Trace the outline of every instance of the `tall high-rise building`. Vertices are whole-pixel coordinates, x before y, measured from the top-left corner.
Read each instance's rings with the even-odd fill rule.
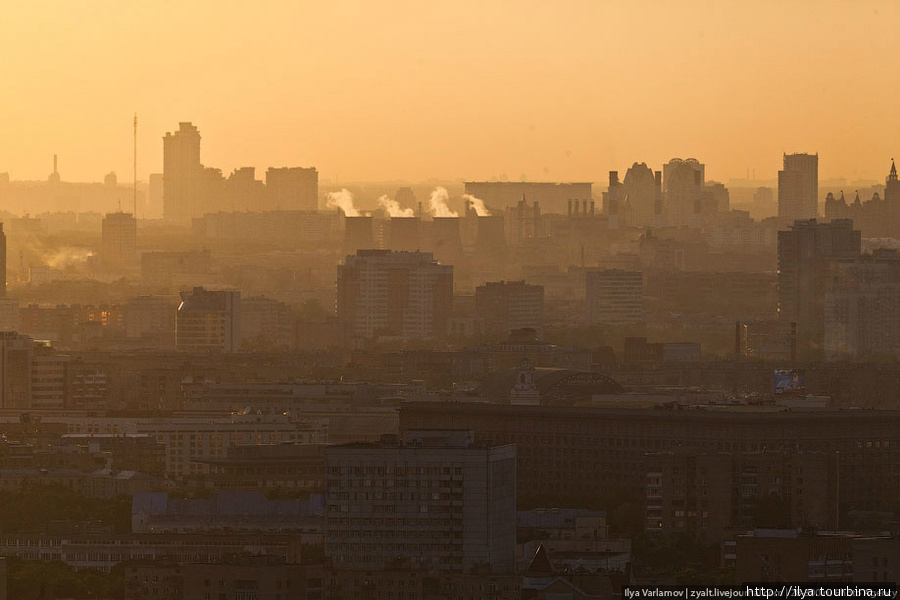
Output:
[[[603,213],[607,216],[610,229],[615,229],[624,223],[620,222],[620,217],[624,216],[625,192],[624,186],[619,180],[617,171],[610,171],[609,174],[607,191],[602,194],[602,203]]]
[[[660,171],[655,173],[644,163],[634,163],[627,171],[624,179],[625,199],[628,225],[640,227],[657,226],[662,225],[662,177]]]
[[[488,447],[476,444],[474,431],[432,430],[424,431],[406,430],[400,443],[350,444],[326,448],[326,519],[325,554],[336,568],[358,570],[383,570],[399,557],[418,567],[442,571],[469,572],[475,566],[488,567],[494,574],[515,572],[516,503],[516,448],[513,444]]]
[[[818,213],[818,154],[784,154],[783,159],[783,170],[778,172],[778,217],[786,221],[803,220],[816,218]]]
[[[7,409],[25,409],[30,408],[31,398],[31,387],[32,363],[34,356],[34,340],[30,337],[3,330],[0,334],[0,408]]]
[[[19,308],[18,301],[7,297],[7,244],[6,235],[3,230],[3,223],[0,223],[0,331],[17,331],[19,327]]]
[[[293,210],[314,211],[318,209],[318,173],[316,168],[307,168],[295,167],[293,168],[269,168],[266,172],[266,187],[268,199],[267,204],[271,210]]]
[[[589,324],[618,325],[641,322],[644,318],[643,299],[643,277],[642,272],[613,269],[611,270],[588,270],[585,274],[587,318]]]
[[[699,222],[694,217],[699,211],[699,203],[702,199],[705,180],[705,166],[697,160],[692,158],[684,160],[676,158],[664,165],[663,176],[663,181],[665,196],[665,202],[664,207],[667,225],[677,227],[690,227],[699,226]]]
[[[704,192],[704,201],[708,203],[712,211],[717,212],[728,212],[730,209],[730,193],[724,184],[714,181],[710,181],[705,184]]]
[[[107,214],[102,221],[102,234],[101,255],[103,270],[107,272],[119,272],[123,269],[138,267],[137,239],[137,221],[131,213],[117,212]]]
[[[206,290],[202,287],[195,287],[192,292],[180,292],[182,301],[177,310],[175,324],[175,343],[177,351],[200,352],[238,352],[241,346],[241,322],[240,315],[241,299],[239,291],[214,291]]]
[[[224,187],[226,199],[225,208],[230,211],[237,212],[259,211],[266,209],[266,191],[263,182],[255,178],[255,167],[242,167],[234,170],[224,183]]]
[[[164,144],[163,203],[164,219],[185,223],[195,216],[201,216],[200,211],[203,204],[202,199],[200,148],[201,137],[196,126],[189,122],[180,122],[178,131],[174,133],[168,132],[163,139]]]
[[[858,230],[854,230],[852,220],[837,220],[827,223],[817,223],[815,219],[805,221],[796,221],[789,229],[778,232],[778,306],[779,316],[783,321],[796,323],[798,328],[799,348],[805,352],[821,348],[823,330],[825,293],[827,289],[828,260],[837,259],[855,259],[860,256],[861,244],[861,235]]]
[[[452,304],[453,282],[453,267],[436,262],[431,253],[409,252],[392,252],[388,250],[370,250],[364,249],[347,258],[337,269],[337,308],[339,321],[348,324],[357,336],[368,338],[378,335],[395,336],[407,339],[427,339],[444,335]]]

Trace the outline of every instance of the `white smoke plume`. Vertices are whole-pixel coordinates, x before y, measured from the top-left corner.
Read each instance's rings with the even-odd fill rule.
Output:
[[[435,217],[458,217],[458,213],[451,210],[448,205],[449,195],[446,188],[439,186],[432,191],[428,200],[428,212]]]
[[[353,201],[353,196],[351,192],[345,188],[337,192],[329,192],[326,196],[326,207],[331,208],[340,208],[346,217],[356,217],[361,216],[359,211],[355,207]]]
[[[395,200],[390,198],[386,195],[382,195],[377,201],[378,205],[382,207],[388,214],[391,218],[404,217],[414,217],[414,210],[411,208],[401,208],[400,204]]]
[[[469,201],[478,216],[490,216],[491,212],[487,208],[484,201],[474,196],[468,194],[464,194],[463,197],[464,199]]]
[[[71,247],[62,247],[57,251],[46,255],[42,258],[46,265],[54,269],[60,269],[80,264],[86,262],[94,253],[90,250],[85,248]]]

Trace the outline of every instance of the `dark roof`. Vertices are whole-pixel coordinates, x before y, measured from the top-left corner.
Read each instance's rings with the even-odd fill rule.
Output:
[[[900,410],[845,409],[771,410],[748,411],[712,410],[705,406],[674,411],[658,410],[653,408],[586,406],[572,407],[516,406],[492,404],[480,402],[410,401],[402,404],[401,413],[416,413],[447,414],[456,413],[500,415],[505,418],[516,417],[600,419],[612,418],[651,419],[665,418],[667,422],[705,420],[709,422],[767,423],[798,422],[803,423],[837,421],[848,424],[849,430],[856,426],[869,426],[876,424],[891,427],[900,423]]]
[[[568,369],[538,368],[533,370],[533,379],[542,399],[557,399],[568,398],[575,399],[588,398],[595,394],[619,394],[624,392],[624,388],[616,381],[599,373]],[[480,396],[496,400],[504,400],[508,398],[520,371],[519,369],[509,369],[491,375],[476,389]]]
[[[535,554],[528,566],[525,573],[528,576],[546,575],[548,576],[554,574],[555,570],[551,561],[548,553],[543,544],[540,544],[535,552]]]

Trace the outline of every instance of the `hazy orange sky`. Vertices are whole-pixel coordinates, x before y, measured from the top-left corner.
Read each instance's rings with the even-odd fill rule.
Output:
[[[609,169],[623,171],[636,160],[658,168],[671,157],[696,157],[707,164],[707,178],[727,181],[755,169],[757,178],[774,178],[784,151],[820,152],[820,177],[884,178],[892,156],[900,157],[900,79],[900,2],[844,1],[699,2],[456,0],[449,2],[331,1],[29,1],[4,4],[0,40],[0,169],[15,179],[44,179],[50,171],[52,153],[58,153],[63,180],[95,182],[114,169],[122,181],[131,181],[132,114],[140,114],[139,180],[162,170],[162,136],[180,121],[193,121],[201,130],[203,163],[229,172],[237,166],[318,166],[322,179],[361,180],[489,178],[505,173],[512,179],[603,181]]]

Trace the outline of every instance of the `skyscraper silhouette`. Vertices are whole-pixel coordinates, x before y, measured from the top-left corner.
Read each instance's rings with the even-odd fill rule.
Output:
[[[201,137],[196,126],[189,122],[180,122],[178,131],[174,133],[167,133],[164,138],[163,206],[165,220],[187,222],[194,216],[199,216],[196,211],[200,206],[202,164],[200,160],[200,143]]]
[[[624,181],[627,211],[629,224],[635,226],[659,226],[661,217],[661,181],[645,163],[634,163],[626,172]]]
[[[784,169],[778,173],[778,218],[788,221],[812,219],[817,217],[818,199],[818,154],[785,154],[783,158]]]
[[[698,209],[698,204],[702,197],[705,175],[705,166],[695,159],[691,158],[684,160],[676,158],[664,165],[663,185],[665,186],[665,210],[667,226],[688,227],[695,225],[694,216]]]

